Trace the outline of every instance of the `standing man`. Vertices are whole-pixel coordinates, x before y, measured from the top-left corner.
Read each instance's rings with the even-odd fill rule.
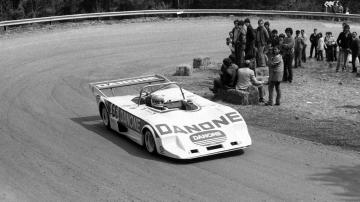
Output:
[[[264,54],[265,49],[265,45],[266,46],[269,39],[269,34],[265,27],[264,26],[264,21],[263,19],[259,19],[258,22],[258,27],[256,31],[256,39],[257,55],[257,66],[260,67],[265,67],[266,65],[265,52]]]
[[[289,81],[287,82],[292,83],[293,78],[292,65],[293,60],[294,56],[294,48],[295,42],[293,37],[292,36],[293,32],[292,28],[286,28],[285,31],[286,35],[280,49],[283,51],[284,69],[283,80],[284,82]]]
[[[256,36],[255,31],[252,26],[249,18],[246,18],[244,21],[245,25],[247,29],[246,36],[246,41],[245,56],[246,60],[251,60],[256,57],[256,53],[255,44]]]
[[[315,28],[313,33],[310,36],[310,44],[311,42],[310,54],[309,58],[312,58],[313,52],[315,48],[315,56],[313,57],[317,58],[317,44],[318,40],[317,29]]]
[[[245,24],[244,21],[240,20],[239,22],[238,20],[237,26],[234,32],[235,53],[235,57],[236,63],[239,67],[242,67],[244,63],[245,59],[245,55],[246,37],[246,30],[244,24]]]
[[[358,37],[357,39],[357,34],[358,33],[354,32],[352,34],[353,39],[351,43],[352,62],[352,73],[357,73],[356,63],[356,59],[358,58],[360,62],[360,41]]]
[[[343,32],[340,33],[337,39],[337,43],[339,47],[339,55],[337,59],[338,59],[336,70],[336,72],[338,72],[340,68],[340,65],[342,65],[342,70],[345,71],[346,67],[346,63],[348,55],[350,52],[350,47],[352,39],[352,37],[350,31],[350,26],[346,24],[343,27]]]
[[[301,36],[303,40],[304,44],[303,42],[302,56],[301,58],[302,62],[304,62],[305,64],[306,60],[306,55],[307,41],[307,37],[305,33],[305,31],[303,28],[301,31]]]

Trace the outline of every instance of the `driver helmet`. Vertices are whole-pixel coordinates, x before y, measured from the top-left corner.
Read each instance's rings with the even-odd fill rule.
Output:
[[[151,97],[151,105],[154,107],[156,107],[160,108],[164,107],[164,99],[163,97],[159,95],[153,94]]]

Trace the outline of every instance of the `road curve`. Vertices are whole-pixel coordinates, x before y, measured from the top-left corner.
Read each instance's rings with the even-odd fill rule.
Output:
[[[94,99],[88,89],[89,82],[156,72],[172,67],[172,65],[190,61],[194,55],[208,55],[219,60],[228,53],[223,40],[232,24],[231,20],[207,18],[195,20],[177,20],[145,23],[100,25],[32,34],[23,34],[1,39],[0,60],[0,201],[360,201],[360,155],[356,153],[292,138],[285,135],[250,127],[250,132],[255,144],[244,153],[237,152],[185,163],[149,155],[141,148],[127,139],[105,129],[99,119]]]

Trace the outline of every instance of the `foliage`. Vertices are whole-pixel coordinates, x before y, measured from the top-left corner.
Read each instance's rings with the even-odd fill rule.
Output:
[[[0,20],[12,20],[17,19],[50,16],[97,12],[120,11],[131,10],[154,9],[188,8],[205,8],[214,9],[218,8],[233,9],[263,9],[286,10],[296,10],[319,11],[323,11],[323,4],[325,0],[318,1],[310,0],[0,0]],[[351,12],[354,13],[360,8],[360,1],[356,0],[341,0],[345,7],[351,8]]]

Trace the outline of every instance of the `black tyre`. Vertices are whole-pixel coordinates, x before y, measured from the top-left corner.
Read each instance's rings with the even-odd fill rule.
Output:
[[[155,153],[156,153],[156,145],[154,137],[152,133],[148,130],[146,130],[144,136],[144,144],[147,151],[152,154]]]
[[[110,129],[110,122],[109,115],[105,106],[102,106],[100,111],[102,120],[104,125],[105,125],[106,128]]]

